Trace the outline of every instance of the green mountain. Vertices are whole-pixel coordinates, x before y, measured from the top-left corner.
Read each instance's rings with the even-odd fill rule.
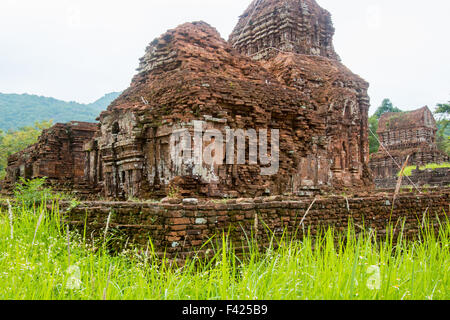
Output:
[[[82,104],[75,102],[68,102],[41,96],[25,94],[4,94],[0,93],[0,130],[6,131],[9,130],[15,130],[24,126],[33,125],[36,121],[53,120],[53,123],[75,121],[83,121],[94,122],[102,110],[106,110],[107,106],[121,94],[120,92],[113,92],[106,95],[93,103],[87,104]]]

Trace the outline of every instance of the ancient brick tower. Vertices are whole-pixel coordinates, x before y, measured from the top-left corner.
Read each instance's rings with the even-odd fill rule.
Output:
[[[321,56],[335,60],[340,60],[333,47],[333,36],[335,31],[332,23],[330,13],[322,8],[313,0],[254,0],[240,18],[239,22],[230,36],[230,43],[242,53],[258,60],[276,56],[280,50],[305,55]]]
[[[252,3],[241,18],[228,43],[221,38],[215,29],[202,22],[184,24],[168,32],[150,44],[130,87],[100,116],[101,132],[87,152],[92,160],[90,178],[93,183],[103,182],[107,197],[148,197],[167,194],[172,186],[185,195],[216,196],[252,196],[269,194],[297,193],[307,189],[371,186],[371,178],[368,168],[368,151],[367,124],[369,101],[367,93],[368,84],[341,64],[332,44],[333,29],[329,13],[310,0],[260,0]],[[277,175],[261,177],[259,165],[246,164],[242,165],[224,164],[220,166],[193,168],[187,162],[177,166],[171,157],[170,136],[175,131],[186,127],[192,132],[195,120],[203,121],[203,130],[214,128],[224,132],[228,129],[280,129],[280,168]]]
[[[377,133],[381,142],[385,147],[380,147],[379,151],[371,156],[370,165],[374,175],[376,184],[381,187],[391,185],[390,180],[396,180],[399,167],[403,165],[408,155],[410,156],[408,164],[420,166],[432,163],[442,163],[448,161],[448,156],[438,150],[436,143],[436,137],[437,127],[436,122],[432,113],[427,106],[413,111],[398,113],[386,113],[381,116]]]
[[[327,127],[320,138],[324,143],[314,154],[309,151],[309,156],[298,159],[300,163],[294,176],[301,185],[307,185],[308,176],[313,185],[354,186],[371,184],[371,175],[368,169],[369,154],[368,143],[368,111],[370,104],[367,92],[368,84],[340,63],[340,59],[334,50],[332,39],[334,34],[330,13],[323,9],[313,0],[259,0],[252,3],[241,17],[240,21],[231,35],[229,42],[240,52],[257,60],[283,84],[306,95],[315,112]]]
[[[329,13],[318,6],[314,0],[259,0],[253,2],[242,16],[228,42],[222,39],[216,30],[204,22],[187,23],[167,32],[149,45],[129,88],[100,115],[100,128],[93,139],[85,143],[86,160],[84,180],[91,188],[103,190],[105,196],[118,199],[129,198],[150,198],[175,193],[185,196],[255,196],[291,193],[295,194],[322,189],[364,188],[373,186],[368,163],[368,84],[341,64],[332,42],[334,31]],[[245,163],[235,163],[226,161],[222,164],[192,163],[191,159],[174,157],[174,132],[187,131],[193,137],[204,134],[213,128],[229,140],[228,133],[243,130],[249,134],[245,139]],[[279,153],[279,168],[275,175],[262,175],[260,170],[268,164],[260,159],[256,162],[251,159],[261,148],[251,134],[257,132],[269,132],[269,140],[279,134],[279,147],[268,146],[271,161]],[[216,137],[203,141],[202,150],[208,148]]]

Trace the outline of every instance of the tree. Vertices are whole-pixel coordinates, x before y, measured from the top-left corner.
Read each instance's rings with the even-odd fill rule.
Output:
[[[450,101],[446,104],[438,104],[435,113],[438,114],[446,115],[446,116],[450,115]]]
[[[7,160],[9,156],[24,149],[29,146],[37,142],[38,139],[43,130],[48,128],[52,126],[52,121],[45,121],[41,122],[35,122],[34,126],[30,126],[24,127],[16,131],[12,131],[4,132],[0,131],[0,181],[5,177],[5,170],[7,166]]]
[[[374,114],[378,120],[382,115],[382,114],[390,112],[403,112],[403,111],[393,105],[390,99],[384,99],[381,105]]]
[[[393,105],[390,99],[384,99],[380,107],[378,108],[373,116],[369,118],[369,126],[370,130],[369,135],[369,145],[370,153],[374,153],[378,152],[380,145],[379,145],[377,132],[378,128],[378,122],[380,118],[384,113],[393,112],[399,113],[403,111]]]
[[[376,133],[378,129],[378,119],[375,115],[369,118],[369,129],[370,127],[369,136],[369,146],[370,154],[378,152],[380,145],[377,139],[378,137],[377,133]]]
[[[439,116],[437,123],[438,129],[436,141],[438,148],[445,153],[450,156],[450,129],[449,124],[450,120],[448,119],[450,115],[450,102],[446,104],[438,104],[436,109],[435,114]]]

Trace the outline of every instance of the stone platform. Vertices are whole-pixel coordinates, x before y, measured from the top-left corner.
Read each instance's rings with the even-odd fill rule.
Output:
[[[228,233],[236,248],[246,247],[248,238],[257,235],[259,245],[264,246],[270,243],[272,233],[279,238],[285,230],[290,234],[300,236],[309,229],[313,235],[322,227],[332,226],[341,231],[346,230],[350,218],[354,220],[357,230],[365,226],[366,230],[373,229],[380,236],[384,236],[390,219],[394,223],[403,218],[405,219],[405,235],[413,235],[418,233],[418,226],[426,212],[436,226],[436,216],[444,223],[450,208],[450,189],[441,189],[422,194],[406,193],[399,195],[392,209],[393,193],[383,193],[348,197],[338,196],[307,198],[296,198],[279,196],[249,199],[240,199],[225,201],[200,201],[196,199],[188,199],[182,200],[172,199],[165,203],[137,202],[84,202],[69,211],[70,203],[60,202],[60,210],[64,213],[65,221],[82,232],[87,221],[87,237],[102,239],[109,215],[111,214],[108,234],[114,237],[115,249],[123,249],[125,244],[137,244],[145,248],[151,240],[156,252],[163,257],[184,259],[195,252],[206,253],[210,246],[201,247],[211,238],[220,239],[223,232]],[[0,208],[6,209],[6,203],[0,202]]]

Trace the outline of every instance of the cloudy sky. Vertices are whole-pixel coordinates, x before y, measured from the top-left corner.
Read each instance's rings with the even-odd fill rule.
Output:
[[[216,27],[223,37],[227,39],[239,17],[251,0],[38,0],[0,0],[0,93],[27,93],[49,96],[68,101],[91,102],[109,92],[123,90],[128,86],[147,44],[167,30],[187,21],[203,20]],[[450,10],[450,0],[317,0],[319,4],[331,12],[336,29],[335,46],[343,61],[350,69],[370,82],[370,93],[373,111],[386,96],[397,106],[407,111],[426,105],[434,108],[436,103],[450,100],[450,50],[448,14]]]

